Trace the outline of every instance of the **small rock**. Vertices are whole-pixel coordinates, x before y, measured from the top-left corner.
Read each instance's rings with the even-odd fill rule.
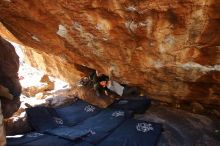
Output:
[[[44,95],[41,91],[39,94],[38,92],[35,96],[35,98],[39,99],[43,99],[44,97]]]
[[[46,83],[51,82],[48,75],[43,75],[40,81],[41,82]]]

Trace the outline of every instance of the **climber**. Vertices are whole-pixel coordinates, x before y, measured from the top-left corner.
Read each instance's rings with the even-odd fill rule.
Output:
[[[120,96],[128,96],[132,95],[135,96],[139,94],[139,92],[137,88],[135,87],[122,86],[122,85],[115,81],[109,79],[112,75],[112,70],[110,73],[110,77],[107,76],[102,74],[100,75],[96,70],[96,73],[92,75],[91,80],[93,80],[94,84],[94,88],[96,92],[96,95],[99,96],[103,93],[107,96],[108,96],[113,92]]]
[[[92,80],[93,84],[93,87],[96,92],[96,95],[100,97],[103,92],[107,97],[109,94],[109,89],[107,88],[107,84],[109,79],[108,76],[101,74],[102,75],[98,74],[98,76],[96,73],[95,78],[94,76]]]
[[[117,95],[125,97],[126,96],[135,96],[139,95],[139,92],[137,88],[135,87],[129,87],[125,85],[122,85],[115,81],[109,80],[107,83],[107,88],[111,91],[117,94]]]

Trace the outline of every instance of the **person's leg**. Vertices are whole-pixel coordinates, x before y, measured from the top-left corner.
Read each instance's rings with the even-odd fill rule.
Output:
[[[1,104],[1,100],[0,103],[0,144],[1,146],[5,146],[6,144],[6,138],[4,126],[3,122],[3,118]]]
[[[139,90],[135,87],[125,87],[124,89],[123,96],[135,96],[139,95]]]

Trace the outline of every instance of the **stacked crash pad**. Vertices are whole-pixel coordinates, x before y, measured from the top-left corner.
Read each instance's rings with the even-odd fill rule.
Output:
[[[28,120],[30,124],[35,131],[30,133],[25,134],[18,136],[7,137],[7,145],[10,146],[75,146],[122,146],[152,146],[156,144],[161,132],[161,124],[133,119],[133,115],[137,113],[142,113],[148,108],[150,104],[150,99],[144,98],[130,99],[122,99],[114,102],[112,105],[105,109],[101,109],[88,103],[81,100],[78,100],[72,104],[57,108],[37,107],[27,109]]]

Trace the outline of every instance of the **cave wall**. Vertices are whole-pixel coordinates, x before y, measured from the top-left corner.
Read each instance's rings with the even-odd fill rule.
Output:
[[[182,1],[172,0],[86,0],[82,1],[60,0],[43,0],[39,1],[35,0],[2,0],[0,3],[0,20],[5,27],[22,43],[27,46],[33,48],[39,52],[45,52],[46,54],[53,55],[70,64],[69,69],[73,67],[75,63],[96,69],[102,73],[109,74],[109,70],[113,70],[113,78],[119,82],[138,86],[145,90],[148,95],[155,99],[168,102],[185,101],[195,101],[204,104],[220,105],[220,17],[220,0],[186,0]],[[34,57],[31,62],[36,64],[36,58]],[[62,74],[62,70],[58,73]]]

